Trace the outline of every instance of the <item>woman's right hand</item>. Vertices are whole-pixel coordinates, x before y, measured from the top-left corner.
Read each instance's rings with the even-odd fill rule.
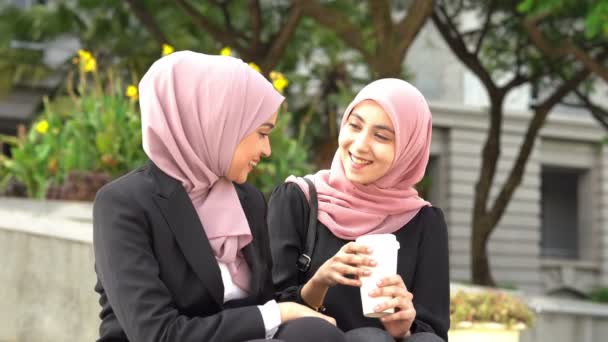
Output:
[[[329,259],[319,268],[310,281],[314,284],[320,285],[328,288],[340,284],[350,286],[361,287],[361,282],[358,277],[370,275],[371,271],[367,267],[375,267],[377,262],[369,257],[372,251],[370,247],[354,242],[349,242],[342,247],[334,256]],[[347,275],[354,276],[354,278],[348,278]]]
[[[305,317],[315,317],[323,319],[335,326],[336,324],[335,319],[329,316],[325,315],[313,310],[306,306],[293,302],[284,302],[278,303],[279,311],[280,309],[281,320],[283,323],[292,320]]]

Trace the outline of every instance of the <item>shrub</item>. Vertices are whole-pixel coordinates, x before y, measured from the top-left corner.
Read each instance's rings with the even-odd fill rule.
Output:
[[[530,309],[523,303],[513,296],[504,292],[496,291],[470,292],[460,291],[451,296],[451,307],[450,318],[453,328],[463,324],[490,322],[503,324],[509,327],[519,326],[523,325],[527,327],[531,326],[533,319],[533,315]]]

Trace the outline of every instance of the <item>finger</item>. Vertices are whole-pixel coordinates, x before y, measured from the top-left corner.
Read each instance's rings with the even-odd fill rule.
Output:
[[[336,263],[332,264],[332,265],[331,269],[341,275],[366,276],[369,276],[372,272],[367,268],[351,266],[346,264],[336,262]]]
[[[405,289],[401,287],[395,286],[387,286],[385,287],[381,287],[373,289],[368,293],[372,297],[379,297],[381,296],[402,298],[409,301],[413,300],[413,295]]]
[[[362,283],[359,279],[355,279],[347,278],[335,272],[332,276],[332,280],[336,283],[348,286],[359,287],[361,287]]]
[[[392,308],[397,309],[400,311],[404,310],[408,310],[413,307],[413,303],[410,301],[397,297],[398,298],[393,298],[389,299],[382,303],[377,305],[374,307],[374,311],[379,312],[381,312]]]
[[[371,254],[372,252],[372,248],[355,242],[349,242],[340,249],[340,251],[342,251],[346,253],[357,254]]]
[[[376,266],[376,261],[366,256],[365,256],[354,254],[343,253],[339,253],[335,256],[335,260],[337,260],[343,263],[358,266],[356,265],[367,266]]]
[[[377,285],[378,287],[391,286],[400,286],[404,288],[406,288],[406,286],[402,278],[399,274],[395,274],[395,275],[388,276],[378,280]]]
[[[387,315],[381,318],[382,323],[383,322],[387,322],[400,321],[400,320],[413,322],[414,321],[416,316],[416,312],[414,308],[411,308],[407,310],[401,310],[396,312],[392,314]]]

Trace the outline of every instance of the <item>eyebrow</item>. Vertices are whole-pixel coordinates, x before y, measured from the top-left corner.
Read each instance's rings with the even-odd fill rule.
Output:
[[[271,123],[263,123],[260,127],[266,126],[266,127],[270,129],[274,129],[275,125]]]
[[[374,128],[379,129],[386,130],[392,133],[393,134],[395,134],[394,130],[389,127],[385,125],[374,125]],[[351,116],[353,116],[364,123],[365,123],[365,121],[359,114],[355,113],[351,113]]]

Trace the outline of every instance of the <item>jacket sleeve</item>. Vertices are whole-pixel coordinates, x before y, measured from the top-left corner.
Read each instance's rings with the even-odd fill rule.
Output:
[[[300,295],[301,288],[304,284],[302,274],[297,268],[297,260],[303,248],[303,243],[308,223],[309,206],[303,193],[295,183],[285,183],[274,190],[269,201],[268,224],[273,262],[273,268],[272,273],[277,301],[293,301],[305,305]]]
[[[241,341],[265,337],[264,325],[260,311],[256,306],[251,306],[224,310],[216,314],[204,317],[192,317],[181,314],[176,306],[172,295],[159,276],[159,266],[151,245],[152,237],[145,210],[129,196],[117,187],[106,187],[98,193],[94,206],[93,218],[94,226],[94,247],[96,270],[110,305],[129,340],[133,342],[204,341]]]
[[[441,209],[435,207],[426,209],[419,244],[415,277],[412,283],[413,288],[409,289],[414,295],[414,304],[416,311],[416,319],[412,327],[412,333],[421,332],[433,332],[447,341],[447,333],[450,323],[449,319],[450,311],[449,268],[448,237],[446,224]]]

